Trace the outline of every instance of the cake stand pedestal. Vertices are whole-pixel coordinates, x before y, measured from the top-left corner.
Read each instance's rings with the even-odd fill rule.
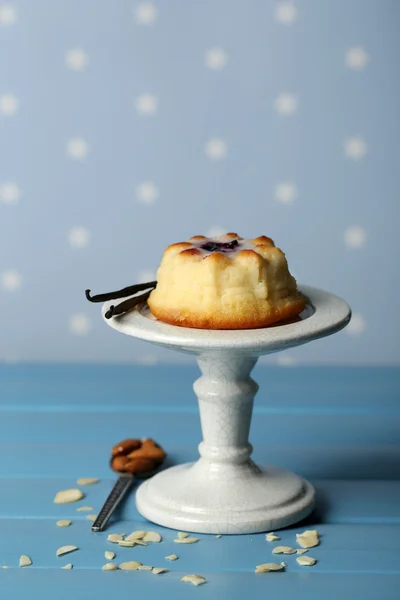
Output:
[[[154,319],[146,305],[139,306],[131,312],[105,321],[112,327],[125,334],[196,356],[202,375],[194,384],[199,403],[203,441],[199,444],[200,459],[196,462],[175,466],[160,472],[140,485],[136,494],[137,508],[144,517],[165,527],[192,532],[222,534],[253,533],[282,528],[305,518],[313,509],[315,492],[310,483],[293,473],[270,466],[259,467],[251,459],[252,447],[248,440],[254,399],[259,385],[249,376],[259,356],[293,347],[337,332],[349,323],[351,312],[349,306],[340,298],[318,289],[302,286],[301,291],[310,299],[307,308],[295,322],[255,330],[201,330],[173,326]],[[108,302],[103,308],[103,315],[109,306]]]

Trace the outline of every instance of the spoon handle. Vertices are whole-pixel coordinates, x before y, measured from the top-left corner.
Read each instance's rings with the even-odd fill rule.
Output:
[[[99,532],[104,530],[111,516],[131,486],[135,476],[131,474],[124,474],[118,478],[106,500],[95,521],[92,526],[92,532]]]

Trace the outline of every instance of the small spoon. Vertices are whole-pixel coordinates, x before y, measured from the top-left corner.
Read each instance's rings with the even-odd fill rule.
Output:
[[[112,449],[111,467],[120,474],[98,515],[92,526],[92,532],[100,532],[104,530],[110,518],[129,490],[134,480],[139,477],[144,478],[152,476],[160,465],[164,462],[166,455],[162,448],[152,440],[148,439],[141,440],[133,439],[129,439],[121,442]]]

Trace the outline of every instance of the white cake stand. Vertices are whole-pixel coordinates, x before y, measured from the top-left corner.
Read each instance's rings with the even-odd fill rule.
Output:
[[[144,517],[165,527],[193,532],[231,534],[260,532],[285,527],[306,517],[314,507],[314,489],[307,481],[288,471],[270,466],[259,467],[250,459],[252,448],[248,441],[254,397],[259,385],[249,376],[259,356],[287,349],[334,333],[346,326],[352,313],[346,302],[334,295],[314,288],[302,286],[301,290],[309,299],[309,305],[298,321],[262,329],[221,331],[185,328],[169,325],[155,319],[146,305],[139,306],[133,311],[106,321],[108,325],[125,334],[196,356],[202,375],[193,385],[198,398],[203,439],[199,446],[200,457],[198,461],[168,468],[141,484],[136,493],[137,508]],[[103,315],[111,303],[106,303],[103,309]]]

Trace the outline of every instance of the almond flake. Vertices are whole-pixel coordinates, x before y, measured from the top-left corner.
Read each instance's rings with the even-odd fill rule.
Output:
[[[97,519],[97,515],[95,514],[90,514],[86,516],[86,519],[90,521],[94,521],[93,522]]]
[[[70,563],[68,563],[68,564],[60,568],[63,569],[72,569],[73,567],[74,566]]]
[[[288,564],[282,561],[280,564],[284,567],[288,566],[286,565]]]
[[[222,536],[221,534],[218,534],[214,537],[219,538],[223,537]]]
[[[276,546],[272,551],[273,554],[292,554],[296,553],[296,549],[293,548],[288,546]]]
[[[155,567],[152,569],[152,573],[156,575],[161,574],[169,571],[167,570],[169,569],[159,567]]]
[[[77,480],[77,484],[80,485],[92,485],[97,483],[101,480],[97,478],[80,478]]]
[[[78,550],[79,548],[75,546],[71,545],[61,546],[56,552],[56,555],[59,556]]]
[[[75,509],[77,510],[75,511],[79,512],[83,512],[87,511],[87,512],[95,510],[94,509],[94,508],[90,506],[82,506]]]
[[[189,537],[189,534],[184,532],[178,532],[177,535],[177,537],[181,539]]]
[[[21,555],[19,562],[19,566],[22,567],[30,566],[32,563],[32,562],[31,558],[26,555]]]
[[[296,534],[296,540],[299,545],[303,548],[309,548],[317,546],[319,543],[319,535],[317,530],[306,530],[300,534]]]
[[[143,564],[137,561],[129,561],[127,562],[122,563],[119,565],[119,569],[124,570],[137,570],[140,565]]]
[[[189,537],[185,538],[175,538],[173,541],[176,543],[188,544],[195,543],[199,541],[199,538]]]
[[[142,565],[138,567],[137,570],[143,570],[150,571],[154,568],[151,566],[146,565]]]
[[[174,561],[178,559],[178,556],[175,554],[171,554],[167,556],[164,558],[168,560]]]
[[[105,551],[104,553],[105,559],[109,561],[114,559],[116,555],[114,552],[109,551]]]
[[[67,527],[71,525],[72,523],[72,521],[70,520],[60,520],[56,522],[56,525],[60,527]]]
[[[146,532],[141,530],[138,530],[133,532],[127,536],[126,537],[127,540],[135,540],[139,539],[141,540],[145,536]]]
[[[118,543],[123,540],[125,534],[110,534],[107,536],[107,540],[110,542],[114,543]]]
[[[117,570],[118,568],[116,564],[114,563],[108,562],[110,563],[106,563],[102,566],[102,570],[105,571]]]
[[[136,542],[135,541],[123,540],[121,539],[118,543],[119,546],[124,547],[134,547],[136,546]]]
[[[4,569],[8,569],[9,567],[5,565],[3,565],[2,568]]]
[[[188,574],[190,575],[186,575],[180,580],[183,582],[189,582],[196,586],[206,583],[206,579],[202,576],[194,574]]]
[[[153,531],[149,531],[147,532],[146,532],[143,538],[143,541],[146,542],[161,542],[161,535],[158,533]]]
[[[266,541],[271,542],[280,540],[280,537],[278,536],[273,532],[266,534]]]
[[[297,554],[302,555],[308,552],[308,549],[297,549]]]
[[[267,563],[256,566],[256,573],[261,573],[275,571],[280,571],[284,569],[284,565],[275,563]]]
[[[297,563],[301,565],[302,566],[311,566],[315,565],[317,561],[316,560],[315,558],[308,556],[298,556],[300,557],[296,558]]]
[[[83,492],[78,489],[66,489],[68,490],[59,491],[56,495],[54,499],[54,503],[59,504],[63,504],[75,502],[83,498],[84,496]]]
[[[127,540],[130,541],[134,541],[136,545],[147,546],[148,546],[148,543],[143,541],[143,540],[136,539],[134,540]]]

